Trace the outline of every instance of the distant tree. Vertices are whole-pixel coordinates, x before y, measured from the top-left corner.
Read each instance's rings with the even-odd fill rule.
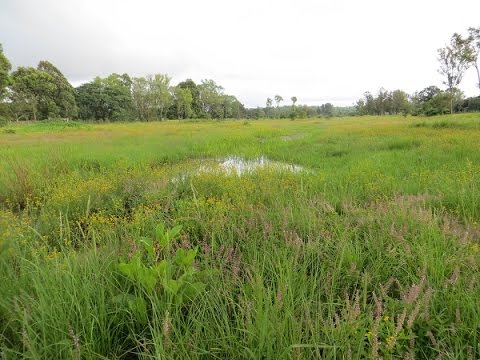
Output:
[[[441,93],[441,89],[436,86],[429,86],[418,93],[418,96],[421,102],[426,102],[430,100],[436,95],[440,93]]]
[[[467,40],[469,45],[470,51],[468,55],[468,61],[475,67],[477,74],[478,86],[480,90],[480,71],[479,67],[480,47],[480,27],[476,28],[471,27],[467,30],[469,31],[469,36]]]
[[[77,116],[77,108],[75,98],[75,93],[73,88],[61,72],[54,65],[47,61],[41,61],[36,68],[30,67],[20,67],[11,74],[11,85],[9,89],[10,108],[17,120],[22,118],[36,120],[57,117],[71,118]]]
[[[296,106],[297,98],[298,97],[293,96],[292,98],[291,96],[292,106],[294,107]]]
[[[450,40],[450,44],[443,48],[438,49],[438,58],[440,65],[439,72],[444,78],[443,84],[446,85],[450,94],[450,113],[453,113],[454,90],[460,83],[465,72],[471,63],[470,57],[469,53],[470,53],[469,41],[462,38],[459,34],[455,33]]]
[[[148,81],[145,77],[136,77],[132,79],[131,91],[133,104],[136,111],[136,114],[140,120],[151,120],[154,116],[154,110],[152,98],[150,89]]]
[[[198,85],[200,96],[200,101],[203,113],[209,118],[222,118],[224,113],[223,108],[223,101],[222,97],[224,88],[212,80],[202,80],[200,85]]]
[[[366,115],[367,113],[365,100],[362,98],[358,100],[355,105],[356,114],[359,115]]]
[[[278,108],[280,104],[283,100],[283,97],[279,95],[275,95],[274,99],[276,103],[277,108]]]
[[[273,102],[271,98],[267,98],[266,103],[266,111],[267,117],[270,117],[272,106]]]
[[[450,111],[450,102],[452,98],[451,93],[443,91],[435,86],[430,86],[411,96],[412,115],[424,115],[429,116],[445,114]],[[453,94],[454,102],[456,103],[461,101],[462,94],[458,90],[454,89]]]
[[[16,112],[14,116],[18,119],[22,118],[35,120],[47,118],[49,115],[56,116],[59,110],[53,98],[56,91],[53,77],[49,74],[31,67],[20,67],[12,73],[12,79],[11,92],[9,96],[12,103],[12,108]]]
[[[387,101],[388,103],[389,94],[387,90],[382,87],[383,88],[380,88],[377,96],[374,100],[374,102],[375,114],[380,115],[384,115],[386,111],[387,112],[388,112],[388,108]]]
[[[244,107],[238,100],[235,96],[229,95],[223,95],[222,98],[224,111],[223,118],[240,118],[244,112]]]
[[[171,79],[168,75],[164,74],[156,74],[152,76],[147,76],[147,80],[149,87],[149,98],[153,111],[154,115],[154,119],[159,119],[161,120],[165,118],[167,109],[172,105],[174,100],[170,87],[170,83]],[[189,115],[191,115],[191,109]]]
[[[182,119],[187,119],[191,117],[192,113],[192,106],[193,98],[191,93],[188,88],[182,88],[177,86],[175,89],[175,97],[177,109],[177,116]]]
[[[323,112],[325,115],[325,116],[329,117],[333,116],[334,106],[330,103],[326,103],[322,105],[324,109]]]
[[[120,75],[116,74],[112,74],[106,78],[97,77],[92,81],[76,88],[76,97],[79,110],[79,117],[83,119],[108,120],[128,120],[132,114],[133,104],[132,98],[130,90],[132,85],[132,81],[127,74]]]
[[[291,100],[292,102],[290,114],[289,116],[291,120],[293,120],[297,117],[297,113],[296,108],[297,97],[293,96],[292,95]]]
[[[10,62],[4,54],[3,51],[2,45],[0,43],[0,101],[1,101],[5,94],[6,87],[9,85],[10,79],[9,73],[11,69],[11,64]]]
[[[191,94],[192,94],[192,117],[202,118],[206,116],[206,115],[207,114],[203,113],[202,106],[200,98],[200,91],[197,85],[193,80],[189,79],[186,80],[181,82],[176,86],[185,89],[189,89]]]
[[[369,92],[368,91],[364,93],[365,103],[365,114],[373,115],[376,114],[376,106],[374,96]]]
[[[464,100],[456,104],[457,111],[466,112],[479,112],[480,110],[480,96],[476,97],[471,97]]]
[[[396,90],[391,93],[391,112],[394,114],[398,114],[400,113],[406,115],[410,112],[410,108],[409,97],[407,93],[401,90]]]
[[[37,67],[37,69],[51,75],[55,88],[52,98],[58,108],[58,116],[65,118],[69,118],[76,117],[78,113],[78,110],[75,99],[75,91],[72,85],[68,81],[59,69],[49,62],[47,61],[40,61]]]

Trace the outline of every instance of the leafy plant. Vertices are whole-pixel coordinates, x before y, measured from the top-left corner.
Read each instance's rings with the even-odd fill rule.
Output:
[[[206,272],[198,271],[194,266],[194,261],[197,254],[197,248],[187,250],[182,248],[176,250],[174,256],[170,256],[172,243],[179,236],[182,226],[177,226],[167,230],[163,224],[158,224],[155,230],[156,235],[155,239],[140,237],[135,241],[139,249],[128,262],[123,261],[118,264],[118,271],[124,275],[135,285],[135,295],[128,294],[122,297],[128,302],[129,309],[136,315],[140,322],[145,323],[147,319],[148,303],[153,301],[158,296],[162,297],[169,303],[180,305],[192,300],[205,290],[206,284],[201,280]]]

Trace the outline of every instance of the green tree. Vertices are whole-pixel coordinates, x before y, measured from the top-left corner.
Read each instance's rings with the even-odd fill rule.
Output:
[[[292,98],[291,96],[292,106],[293,107],[295,107],[296,106],[297,98],[298,97],[293,96]]]
[[[223,103],[222,97],[224,88],[217,84],[212,80],[202,80],[201,84],[198,87],[200,95],[200,101],[202,109],[202,112],[206,114],[208,118],[222,118],[224,113],[223,108],[222,101]]]
[[[446,85],[450,94],[450,113],[453,113],[453,108],[454,94],[455,90],[460,83],[466,71],[471,63],[469,41],[462,38],[459,34],[455,33],[450,40],[450,44],[443,48],[438,49],[438,59],[440,63],[439,73],[444,77],[443,85]]]
[[[142,120],[156,120],[165,118],[167,110],[172,104],[174,99],[170,88],[170,77],[163,74],[157,74],[144,77],[133,78],[131,88],[132,100],[138,117]]]
[[[409,97],[407,93],[401,90],[396,90],[391,93],[391,112],[394,114],[398,114],[400,113],[406,115],[410,112],[410,108]]]
[[[187,79],[187,80],[181,82],[176,86],[185,89],[189,89],[191,94],[192,94],[192,117],[201,118],[207,117],[205,116],[207,115],[203,112],[202,107],[200,96],[200,91],[196,83],[191,79]]]
[[[176,86],[175,91],[175,96],[177,111],[177,117],[183,119],[187,119],[191,117],[192,113],[192,107],[193,97],[189,89]]]
[[[154,111],[151,100],[151,96],[149,87],[149,83],[145,77],[136,77],[132,79],[132,84],[131,89],[132,99],[133,105],[136,111],[136,114],[140,120],[148,120],[152,119],[154,115]]]
[[[329,117],[333,116],[333,114],[334,106],[330,103],[326,103],[322,105],[322,111],[325,116]]]
[[[53,77],[49,74],[31,67],[20,67],[12,73],[12,81],[10,99],[12,103],[12,108],[16,111],[15,116],[18,119],[32,119],[34,120],[47,118],[49,115],[56,116],[59,110],[53,98],[56,91]]]
[[[132,81],[127,74],[119,75],[115,73],[105,78],[96,77],[93,81],[79,86],[76,90],[76,95],[80,118],[84,119],[107,120],[127,120],[132,115],[133,103],[130,89],[132,85]]]
[[[291,106],[290,119],[293,120],[296,118],[297,114],[296,107],[297,97],[293,96],[294,97],[291,97],[292,104]]]
[[[469,44],[469,48],[468,61],[473,65],[476,70],[478,82],[478,86],[480,90],[480,71],[479,67],[480,45],[480,27],[476,28],[471,27],[467,30],[469,31],[469,36],[467,40]]]
[[[32,67],[20,67],[12,73],[10,91],[11,108],[16,118],[32,118],[33,120],[57,117],[71,118],[77,116],[77,109],[74,92],[73,88],[57,67],[46,61],[41,61],[36,69]]]
[[[424,115],[429,116],[445,114],[450,111],[450,104],[451,96],[450,92],[446,92],[442,90],[435,86],[430,86],[417,93],[412,96],[412,110],[413,115]],[[462,95],[457,91],[454,91],[454,95],[458,98]]]
[[[272,106],[273,102],[271,98],[267,98],[266,103],[266,111],[267,117],[270,117]]]
[[[240,102],[235,96],[229,95],[222,95],[222,102],[224,110],[223,118],[240,118],[243,113],[244,109],[243,105]]]
[[[7,86],[8,86],[10,82],[10,78],[9,73],[11,69],[11,64],[10,62],[4,54],[2,45],[0,43],[0,101],[2,100],[5,94],[5,90]]]
[[[78,111],[75,99],[75,91],[72,85],[68,81],[59,69],[49,62],[47,61],[40,61],[37,67],[37,69],[51,75],[51,80],[55,87],[53,94],[51,94],[53,100],[58,108],[58,116],[65,118],[71,118],[77,116]]]
[[[275,99],[276,104],[277,108],[279,108],[280,104],[283,100],[283,97],[279,95],[275,95],[274,99]]]
[[[157,119],[163,120],[166,116],[167,109],[172,105],[174,99],[171,92],[171,88],[170,83],[171,79],[168,75],[164,74],[154,74],[156,75],[146,77],[149,84],[150,95],[150,99]]]

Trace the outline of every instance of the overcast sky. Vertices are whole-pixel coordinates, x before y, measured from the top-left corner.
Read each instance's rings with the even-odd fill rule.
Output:
[[[241,0],[0,0],[0,42],[13,66],[36,66],[39,60],[48,60],[58,67],[72,83],[76,84],[115,72],[139,76],[155,73],[168,73],[176,83],[190,77],[197,82],[204,78],[213,79],[247,106],[264,106],[266,98],[279,93],[285,100],[295,95],[300,103],[319,104],[329,101],[337,105],[350,105],[366,91],[377,92],[380,87],[392,90],[399,88],[411,93],[431,85],[442,86],[442,79],[438,72],[437,49],[444,46],[454,32],[465,32],[469,26],[480,26],[480,0],[402,0]],[[461,86],[466,95],[477,95],[476,76],[470,69]]]

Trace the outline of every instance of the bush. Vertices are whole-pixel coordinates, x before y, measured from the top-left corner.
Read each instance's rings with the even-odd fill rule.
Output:
[[[5,117],[0,115],[0,127],[4,127],[8,125],[9,124],[9,120]]]

